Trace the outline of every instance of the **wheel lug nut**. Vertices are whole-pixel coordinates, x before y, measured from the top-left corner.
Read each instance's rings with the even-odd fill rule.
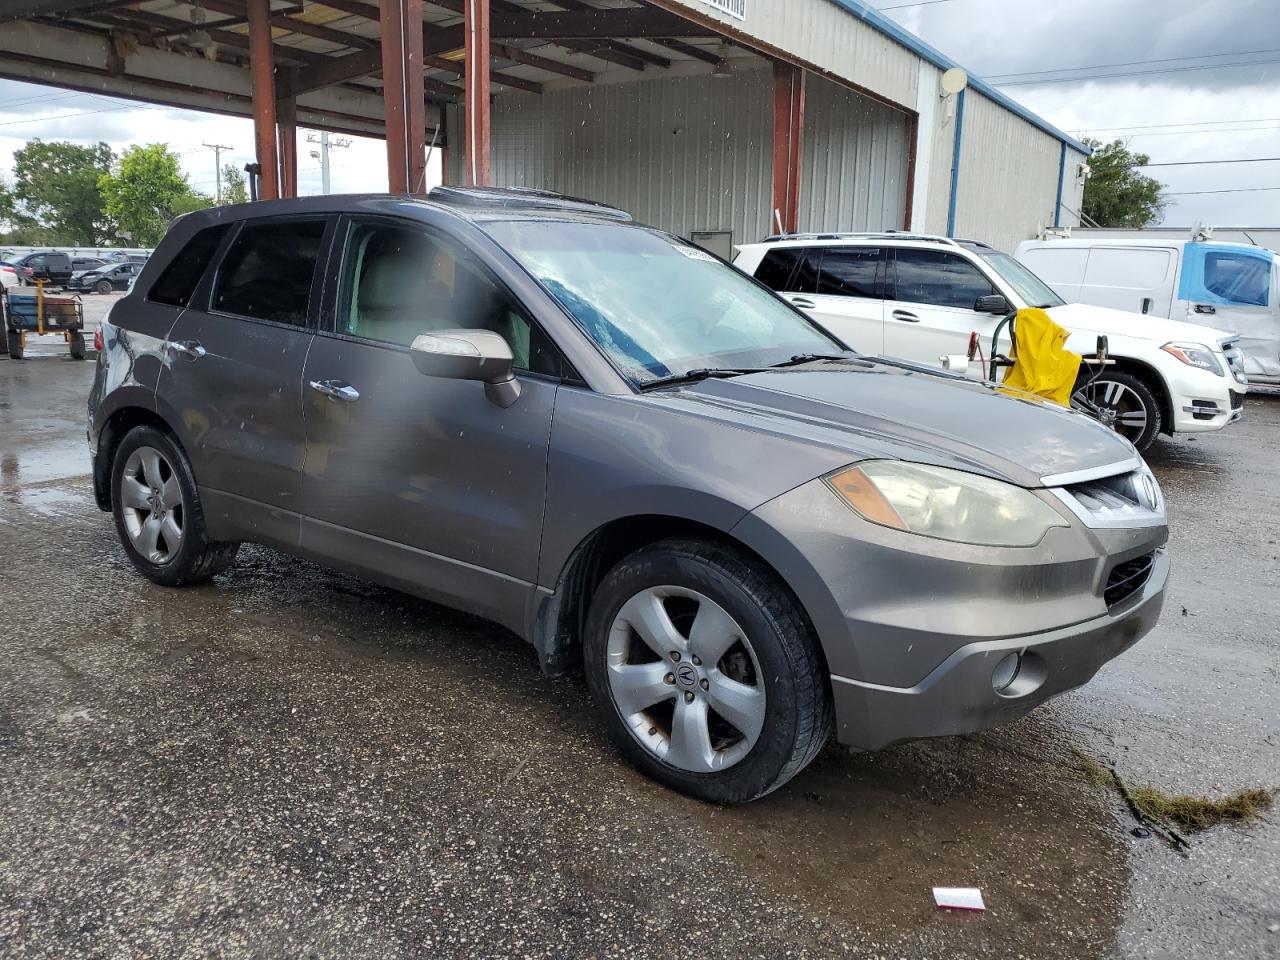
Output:
[[[686,691],[684,695],[685,702],[689,703],[693,702],[694,698],[694,694],[692,692]]]
[[[667,673],[663,679],[665,684],[669,685],[674,684],[675,680],[673,673]]]
[[[681,655],[679,651],[672,651],[670,655],[673,662],[679,662],[681,659]]]
[[[703,690],[709,690],[709,681],[705,678],[700,680],[700,685]]]
[[[692,661],[695,666],[701,666],[701,659],[696,655],[692,657]]]

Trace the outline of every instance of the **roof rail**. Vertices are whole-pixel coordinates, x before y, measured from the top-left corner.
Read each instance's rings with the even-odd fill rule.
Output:
[[[586,213],[610,219],[629,222],[634,218],[625,211],[599,202],[566,196],[549,191],[532,188],[518,187],[506,188],[478,187],[436,186],[426,195],[429,200],[446,205],[479,209],[534,210]]]
[[[886,230],[882,231],[775,234],[764,238],[763,243],[797,240],[834,240],[857,239],[889,239],[931,242],[955,246],[959,245],[955,239],[944,236],[895,230]]]

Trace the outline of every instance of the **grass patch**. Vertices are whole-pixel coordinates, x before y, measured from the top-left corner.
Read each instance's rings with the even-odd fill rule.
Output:
[[[1274,801],[1274,792],[1263,789],[1244,789],[1222,799],[1180,794],[1170,795],[1150,785],[1135,788],[1131,791],[1134,802],[1144,815],[1154,820],[1175,823],[1190,831],[1198,831],[1227,822],[1248,822]]]

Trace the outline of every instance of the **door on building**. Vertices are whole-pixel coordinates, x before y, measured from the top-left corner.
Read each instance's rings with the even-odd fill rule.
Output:
[[[984,343],[988,343],[1001,317],[974,310],[976,299],[995,293],[993,285],[974,264],[961,257],[943,250],[916,248],[898,248],[893,251],[889,295],[885,303],[884,354],[939,366],[943,355],[965,354],[971,331],[978,331]]]

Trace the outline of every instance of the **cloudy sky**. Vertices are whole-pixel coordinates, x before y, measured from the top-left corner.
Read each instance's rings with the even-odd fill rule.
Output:
[[[873,0],[886,14],[1071,134],[1109,139],[1121,137],[1159,163],[1280,157],[1280,0],[932,0]],[[229,145],[223,159],[241,167],[253,157],[252,125],[248,120],[138,105],[114,99],[0,80],[0,176],[10,177],[13,151],[33,137],[110,143],[117,151],[132,143],[166,142],[177,152],[194,188],[213,194],[215,158],[204,142]],[[1166,184],[1172,199],[1164,222],[1173,225],[1263,226],[1280,224],[1280,189],[1231,193],[1202,192],[1280,186],[1280,162],[1162,166],[1148,171]],[[350,147],[332,153],[332,189],[339,192],[386,190],[385,149],[381,141],[355,138]],[[320,192],[319,162],[308,155],[315,145],[299,142],[300,192]],[[1096,79],[1078,81],[1086,72]]]

